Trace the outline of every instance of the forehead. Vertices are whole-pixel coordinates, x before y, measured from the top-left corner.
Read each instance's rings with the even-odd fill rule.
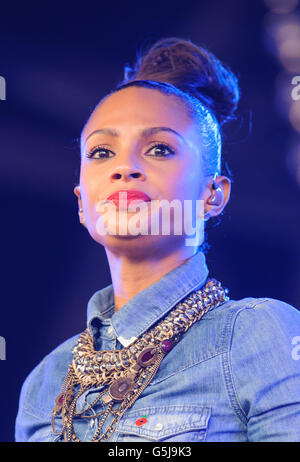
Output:
[[[82,132],[82,140],[85,140],[88,135],[95,130],[105,127],[110,127],[128,129],[152,126],[167,126],[187,135],[193,136],[196,127],[193,120],[189,117],[182,101],[177,97],[173,95],[167,95],[155,89],[136,87],[129,87],[116,92],[108,96],[95,108]]]

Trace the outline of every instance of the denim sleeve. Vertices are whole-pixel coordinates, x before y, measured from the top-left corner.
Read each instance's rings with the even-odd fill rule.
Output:
[[[42,378],[41,369],[43,369],[44,363],[42,362],[28,375],[22,386],[19,399],[19,406],[15,424],[15,442],[25,442],[44,441],[48,441],[50,432],[49,421],[49,416],[39,410],[39,409],[32,406],[32,402],[35,403],[40,390],[43,388],[42,383]],[[47,403],[45,398],[45,407],[47,407]]]
[[[24,410],[23,409],[24,404],[24,400],[26,393],[25,389],[27,384],[26,380],[22,386],[22,387],[19,398],[19,402],[18,413],[16,418],[15,427],[15,441],[18,442],[23,442],[27,440],[27,437],[26,432],[21,422],[23,415]]]
[[[230,396],[231,402],[239,417],[247,426],[248,440],[256,442],[300,442],[300,350],[298,342],[300,338],[300,312],[290,305],[281,301],[269,298],[267,299],[256,299],[256,303],[246,307],[238,312],[233,325],[229,359],[231,380]]]
[[[52,441],[53,436],[51,426],[51,415],[55,399],[61,389],[62,384],[68,370],[69,365],[72,360],[72,349],[78,338],[78,334],[64,342],[42,359],[40,363],[32,370],[26,378],[22,386],[19,399],[19,406],[15,426],[15,442]]]
[[[35,370],[33,370],[27,377],[22,386],[19,399],[19,406],[15,424],[15,442],[25,442],[29,441],[31,435],[31,431],[33,422],[37,420],[34,410],[31,407],[29,400],[29,391],[31,387],[32,383],[32,378],[35,374],[34,375]]]

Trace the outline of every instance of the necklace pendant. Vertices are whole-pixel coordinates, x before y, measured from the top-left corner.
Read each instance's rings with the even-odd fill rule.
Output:
[[[121,377],[116,380],[110,385],[109,390],[109,394],[113,401],[122,401],[127,393],[133,389],[135,385],[134,381],[129,377],[124,376],[126,377]]]
[[[156,361],[155,360],[157,355],[157,349],[154,347],[147,347],[149,348],[145,348],[140,354],[137,359],[137,363],[140,367],[144,368]]]

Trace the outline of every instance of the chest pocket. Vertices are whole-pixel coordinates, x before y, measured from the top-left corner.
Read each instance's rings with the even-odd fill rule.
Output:
[[[132,441],[164,441],[197,442],[205,440],[209,420],[211,413],[211,408],[195,405],[169,405],[171,406],[149,407],[142,408],[138,410],[126,412],[124,416],[120,421],[118,425],[117,432],[120,438],[119,441],[129,442]]]

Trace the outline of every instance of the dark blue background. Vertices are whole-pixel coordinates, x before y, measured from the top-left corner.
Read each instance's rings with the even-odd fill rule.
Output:
[[[85,329],[87,301],[94,292],[111,282],[104,249],[95,243],[78,221],[77,202],[73,190],[79,172],[79,152],[76,140],[90,112],[100,98],[123,78],[123,65],[134,62],[137,49],[162,37],[178,36],[206,46],[239,75],[242,94],[238,120],[228,130],[228,141],[224,148],[224,157],[234,178],[231,197],[220,225],[211,229],[208,236],[211,247],[207,257],[210,274],[228,287],[232,298],[237,299],[249,296],[278,298],[300,308],[300,294],[299,185],[287,165],[287,153],[294,134],[290,125],[276,110],[274,82],[281,66],[264,45],[264,19],[267,9],[261,1],[220,0],[186,1],[176,4],[172,1],[148,2],[50,2],[1,5],[0,49],[0,74],[6,78],[8,99],[0,101],[1,279],[1,311],[0,334],[6,338],[7,360],[0,362],[1,389],[0,416],[0,441],[12,441],[20,388],[26,376],[41,359],[61,342]]]

